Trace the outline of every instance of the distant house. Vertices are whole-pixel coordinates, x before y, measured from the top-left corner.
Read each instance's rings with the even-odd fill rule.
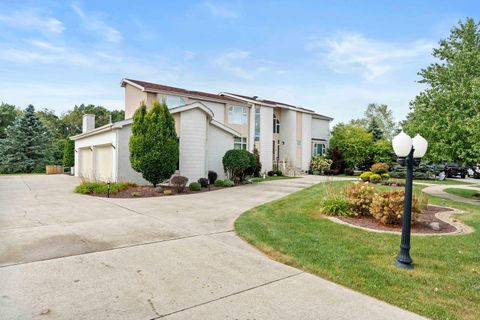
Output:
[[[263,171],[280,170],[290,174],[308,171],[311,156],[324,154],[328,144],[330,117],[321,115],[311,110],[279,102],[225,92],[217,94],[188,90],[136,80],[123,79],[120,84],[125,90],[125,120],[96,128],[94,115],[84,115],[82,133],[71,138],[75,141],[75,174],[91,180],[130,181],[142,184],[147,184],[140,174],[132,170],[129,159],[129,140],[133,114],[143,100],[149,106],[156,100],[165,102],[174,118],[176,129],[180,142],[180,158],[178,168],[179,174],[187,176],[191,182],[206,176],[209,170],[216,171],[220,177],[224,177],[222,158],[226,151],[233,149],[246,149],[252,152],[255,147],[259,152]]]

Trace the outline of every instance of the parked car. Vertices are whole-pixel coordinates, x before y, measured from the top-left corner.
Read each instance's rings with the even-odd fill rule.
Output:
[[[450,178],[456,176],[460,176],[463,180],[468,174],[468,172],[466,168],[455,163],[447,163],[444,168],[444,171],[447,177]]]
[[[475,179],[480,179],[480,166],[472,166],[467,170],[468,172],[468,176]]]

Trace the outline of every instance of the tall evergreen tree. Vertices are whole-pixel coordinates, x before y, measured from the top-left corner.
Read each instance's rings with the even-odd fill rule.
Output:
[[[46,162],[45,156],[50,134],[49,130],[45,127],[36,115],[34,107],[30,104],[25,110],[22,116],[17,118],[12,125],[5,130],[6,137],[0,141],[0,171],[5,173],[32,172],[36,170],[43,170],[43,166]]]
[[[411,103],[411,111],[402,125],[405,131],[411,135],[419,133],[429,141],[427,157],[435,161],[445,160],[450,161],[471,163],[480,162],[480,25],[469,17],[464,23],[460,21],[458,26],[452,28],[450,36],[446,39],[440,40],[438,48],[433,49],[433,56],[440,61],[433,63],[418,73],[423,78],[419,82],[428,85],[427,89],[420,93]]]
[[[147,114],[144,102],[135,113],[133,118],[132,131],[132,135],[129,142],[130,152],[130,158],[133,169],[141,173],[143,178],[150,182],[155,186],[161,181],[169,178],[175,172],[179,158],[179,142],[176,133],[174,120],[168,109],[167,104],[156,101],[152,104],[150,111]]]
[[[18,109],[13,105],[8,104],[2,102],[0,105],[0,139],[6,138],[5,137],[5,129],[14,122],[17,117],[21,115],[21,111]]]
[[[383,138],[384,134],[384,133],[381,129],[376,118],[372,118],[369,123],[368,126],[367,130],[372,134],[374,141],[377,141]]]

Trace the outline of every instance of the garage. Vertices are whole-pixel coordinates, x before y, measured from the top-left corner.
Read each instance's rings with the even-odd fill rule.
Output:
[[[111,144],[107,144],[109,145],[94,146],[93,150],[94,154],[94,165],[95,179],[102,181],[112,181],[113,163],[113,152],[114,150]]]
[[[78,151],[79,166],[78,171],[78,175],[85,178],[89,179],[93,179],[93,153],[90,147],[86,147],[88,148],[80,148]]]

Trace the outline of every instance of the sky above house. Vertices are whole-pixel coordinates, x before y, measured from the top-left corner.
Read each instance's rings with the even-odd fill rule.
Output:
[[[227,91],[281,101],[305,107],[335,118],[335,123],[361,117],[368,103],[384,103],[390,106],[397,121],[404,119],[409,110],[409,102],[425,87],[418,83],[417,71],[436,60],[430,55],[439,40],[448,36],[451,28],[466,17],[480,18],[480,1],[475,1],[207,1],[1,1],[0,9],[0,100],[23,108],[32,103],[37,108],[53,109],[59,114],[81,103],[102,105],[110,109],[124,109],[124,92],[119,83],[123,77],[215,93]]]

